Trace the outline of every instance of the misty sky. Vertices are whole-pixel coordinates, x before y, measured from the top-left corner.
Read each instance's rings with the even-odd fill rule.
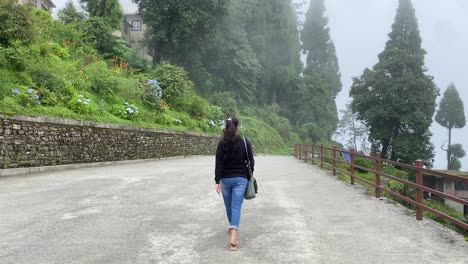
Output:
[[[395,16],[398,0],[325,0],[331,36],[335,44],[342,76],[343,88],[337,99],[338,108],[342,109],[350,99],[348,95],[353,77],[361,75],[365,67],[372,68],[378,59],[377,55],[383,50]],[[420,33],[423,40],[422,46],[427,52],[425,60],[429,75],[434,76],[434,81],[441,90],[441,96],[449,83],[454,82],[465,105],[465,116],[468,116],[468,18],[468,0],[413,0],[419,24]],[[432,140],[436,148],[435,168],[444,169],[446,165],[445,153],[439,149],[443,144],[447,145],[447,130],[434,122],[431,129],[434,134]],[[468,126],[462,129],[454,129],[452,142],[462,144],[468,153],[468,138],[462,136],[468,134]],[[134,13],[136,9],[131,0],[120,0],[125,9],[123,13]],[[64,6],[66,0],[53,0],[57,7],[57,10]],[[462,160],[462,168],[468,171],[468,156]],[[302,13],[308,9],[308,0],[303,8]],[[303,0],[294,0],[294,2],[303,2]]]
[[[352,83],[352,77],[361,75],[365,67],[371,68],[378,61],[377,54],[383,51],[395,16],[399,0],[325,0],[327,9],[326,14],[329,18],[329,25],[332,38],[336,46],[337,54],[342,75],[343,89],[337,99],[338,108],[343,108],[346,102],[350,101],[349,94],[349,89]],[[441,90],[441,95],[437,100],[439,101],[443,93],[450,82],[454,82],[465,105],[465,116],[468,117],[468,18],[468,0],[413,0],[422,40],[422,46],[427,52],[425,59],[429,74],[433,76],[436,84]],[[448,131],[434,121],[431,130],[434,134],[432,140],[436,148],[436,154],[434,167],[441,169],[446,168],[445,152],[440,149],[443,143],[447,146]],[[452,142],[462,144],[468,153],[468,137],[462,136],[468,134],[468,126],[462,129],[454,129]],[[462,168],[468,170],[468,158],[462,159]]]

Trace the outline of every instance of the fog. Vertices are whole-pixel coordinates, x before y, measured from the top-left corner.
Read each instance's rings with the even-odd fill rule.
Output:
[[[331,36],[336,46],[337,54],[342,75],[343,89],[337,98],[337,106],[341,110],[349,100],[349,91],[353,77],[361,75],[365,67],[373,67],[378,61],[377,55],[383,50],[395,16],[399,0],[325,0]],[[468,0],[413,0],[422,40],[422,45],[427,53],[425,60],[428,73],[434,77],[434,81],[441,91],[441,95],[437,100],[441,99],[443,93],[450,82],[454,82],[465,105],[465,116],[468,117],[468,18]],[[436,153],[434,167],[443,170],[446,166],[446,159],[445,152],[440,149],[443,143],[447,146],[448,131],[434,121],[431,130],[433,134],[432,142],[435,146]],[[453,143],[461,143],[468,152],[468,137],[464,137],[468,132],[468,125],[461,129],[453,129]],[[468,170],[468,159],[466,156],[462,161],[462,169]]]
[[[339,109],[343,109],[346,103],[350,101],[349,92],[353,77],[361,75],[365,67],[372,67],[378,60],[377,55],[383,50],[395,16],[398,0],[325,0],[331,36],[335,44],[342,76],[343,89],[337,98],[337,105]],[[428,71],[441,91],[439,100],[450,82],[454,82],[465,105],[465,116],[468,116],[468,18],[468,0],[413,0],[419,24],[420,33],[423,41],[422,46],[427,52],[425,60]],[[440,169],[444,169],[446,165],[445,152],[440,149],[443,144],[447,145],[447,130],[434,122],[431,128],[433,135],[432,141],[435,146],[436,152],[434,167]],[[453,129],[453,143],[461,143],[468,153],[468,138],[462,136],[468,134],[468,125],[464,129]],[[123,0],[124,13],[132,13],[136,12],[136,6],[129,0]],[[64,6],[66,0],[54,0],[58,10]],[[462,160],[462,169],[468,170],[468,156]],[[308,6],[308,0],[302,8],[301,13],[306,13]],[[294,0],[294,2],[303,2],[303,0]]]

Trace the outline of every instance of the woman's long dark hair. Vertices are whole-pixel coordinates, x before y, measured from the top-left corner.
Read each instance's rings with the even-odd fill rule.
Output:
[[[224,159],[228,159],[233,156],[233,154],[237,153],[238,149],[238,148],[237,144],[235,144],[240,137],[238,130],[239,122],[239,120],[235,117],[230,117],[225,121],[225,125],[223,139]]]

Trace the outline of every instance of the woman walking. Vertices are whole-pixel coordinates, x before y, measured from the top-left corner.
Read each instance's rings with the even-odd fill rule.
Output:
[[[235,117],[226,119],[223,137],[218,144],[216,154],[215,178],[216,186],[216,190],[218,194],[222,194],[226,210],[228,220],[230,225],[228,231],[230,234],[230,250],[236,250],[238,246],[237,238],[241,215],[241,211],[245,193],[248,182],[248,173],[247,160],[250,159],[251,167],[253,172],[254,166],[254,161],[252,149],[250,141],[239,136],[239,120]]]

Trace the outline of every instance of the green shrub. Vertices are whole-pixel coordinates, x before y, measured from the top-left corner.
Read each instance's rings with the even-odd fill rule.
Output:
[[[57,44],[52,44],[50,50],[51,53],[57,56],[62,59],[67,60],[68,60],[72,57],[71,56],[69,52],[68,48],[65,48]]]
[[[310,122],[301,125],[298,130],[301,137],[307,139],[311,140],[313,142],[317,142],[323,140],[325,140],[327,137],[325,130],[315,123],[314,122]]]
[[[95,54],[96,52],[92,47],[88,46],[84,46],[83,41],[83,32],[77,30],[77,27],[74,25],[65,25],[57,21],[53,21],[50,28],[48,33],[51,38],[51,41],[60,45],[64,48],[68,49],[72,57],[76,59],[80,59],[81,53],[78,52],[78,50],[83,51],[87,51],[82,54]]]
[[[237,116],[239,115],[239,111],[237,105],[234,94],[230,92],[215,92],[211,98],[210,101],[215,105],[221,107],[222,110],[224,115],[224,119],[230,116]]]
[[[356,159],[355,160],[355,164],[362,167],[370,169],[373,169],[374,167],[372,163],[372,162],[367,159],[363,158],[358,158]],[[358,168],[356,168],[358,172],[365,173],[369,172],[368,171]]]
[[[95,110],[93,106],[92,107],[91,99],[85,97],[85,96],[81,94],[77,96],[76,96],[69,101],[67,107],[77,113],[82,114],[91,114],[95,112]]]
[[[31,7],[28,5],[21,4],[16,0],[2,0],[0,3],[0,45],[8,46],[12,40],[18,40],[25,44],[29,44],[33,41],[35,33],[33,29],[33,24],[31,14]]]
[[[128,78],[121,76],[115,76],[115,80],[117,81],[117,89],[115,89],[119,94],[125,98],[132,99],[136,99],[140,101],[143,101],[143,96],[145,92],[140,82],[140,80],[132,78]]]
[[[190,95],[192,96],[186,96],[180,97],[175,100],[174,107],[175,109],[186,112],[192,117],[200,120],[204,118],[209,116],[210,112],[210,106],[207,101],[199,96],[195,95]]]
[[[113,58],[114,57],[123,58],[127,53],[131,52],[131,48],[127,46],[126,41],[119,38],[114,38],[113,40],[112,51],[110,52]]]
[[[49,12],[42,9],[37,8],[33,8],[31,12],[31,14],[33,18],[34,25],[40,26],[42,28],[45,26],[49,26],[52,24],[53,20],[51,15]]]
[[[188,79],[188,73],[182,68],[167,63],[163,63],[157,67],[154,73],[155,80],[158,80],[159,84],[163,91],[163,98],[168,104],[172,106],[176,99],[184,96],[194,94],[193,86],[193,82]]]
[[[92,47],[105,57],[112,58],[113,48],[115,38],[112,34],[112,30],[106,23],[104,18],[94,16],[87,19],[79,23],[79,28],[83,33],[83,39],[84,43]]]
[[[337,163],[337,168],[341,169],[342,170],[350,172],[350,166],[349,164],[341,163]]]
[[[59,92],[65,90],[66,84],[65,80],[62,77],[55,73],[50,69],[42,67],[43,68],[38,68],[32,69],[30,73],[33,81],[37,87],[44,87],[50,90],[55,92]]]
[[[124,53],[122,57],[124,61],[128,62],[129,66],[135,70],[135,72],[148,72],[149,68],[149,64],[148,61],[143,58],[142,59],[134,49],[130,49],[130,50]]]
[[[71,85],[74,89],[79,90],[90,90],[92,86],[92,82],[89,78],[85,77],[86,78],[81,78],[78,76],[77,76],[71,80]]]
[[[461,213],[454,209],[446,205],[439,201],[431,200],[424,200],[424,204],[436,210],[444,213],[456,219],[465,223],[468,223],[468,218]],[[451,222],[448,221],[439,216],[433,214],[427,211],[424,211],[424,216],[435,220],[447,226],[452,226]]]
[[[21,41],[16,40],[11,42],[13,44],[9,47],[5,48],[0,46],[0,66],[21,71],[26,70],[30,64],[32,59],[30,51],[28,47],[22,45]]]
[[[120,86],[119,85],[119,79],[110,72],[107,65],[104,61],[100,61],[89,64],[85,67],[85,72],[91,83],[90,89],[93,91],[102,95],[111,96],[115,96],[119,91]]]
[[[97,56],[97,52],[93,47],[86,45],[82,46],[80,46],[76,49],[75,54],[75,56],[82,60],[79,62],[84,66],[94,62],[99,61],[99,57]]]
[[[55,93],[57,97],[58,103],[64,106],[67,106],[69,102],[72,98],[76,97],[76,89],[75,89],[70,85],[66,85],[64,89],[60,91],[54,92]]]
[[[39,91],[38,95],[40,96],[40,101],[42,105],[50,106],[54,106],[58,104],[58,99],[55,93],[44,88],[40,88]]]
[[[25,83],[21,83],[17,76],[16,72],[10,69],[0,68],[0,100],[4,98],[6,96],[10,96],[12,92],[12,90],[16,88],[19,85]]]
[[[123,119],[134,120],[138,117],[139,113],[139,108],[134,105],[127,102],[123,103],[125,104],[116,104],[112,105],[111,111],[110,111],[113,115]]]
[[[23,107],[33,107],[41,104],[40,99],[39,101],[40,97],[38,94],[38,90],[35,90],[31,88],[26,89],[24,88],[18,88],[20,89],[16,89],[12,90],[13,95]]]
[[[209,108],[209,113],[208,118],[209,118],[215,122],[219,121],[220,120],[224,120],[225,116],[223,112],[221,107],[213,105],[210,105]]]
[[[164,114],[157,114],[155,117],[155,121],[157,124],[164,125],[171,125],[173,122],[173,118],[168,115]]]
[[[45,43],[43,43],[39,44],[39,52],[40,56],[44,57],[48,55],[50,53],[51,47],[50,49],[50,45],[51,44],[43,42]]]

